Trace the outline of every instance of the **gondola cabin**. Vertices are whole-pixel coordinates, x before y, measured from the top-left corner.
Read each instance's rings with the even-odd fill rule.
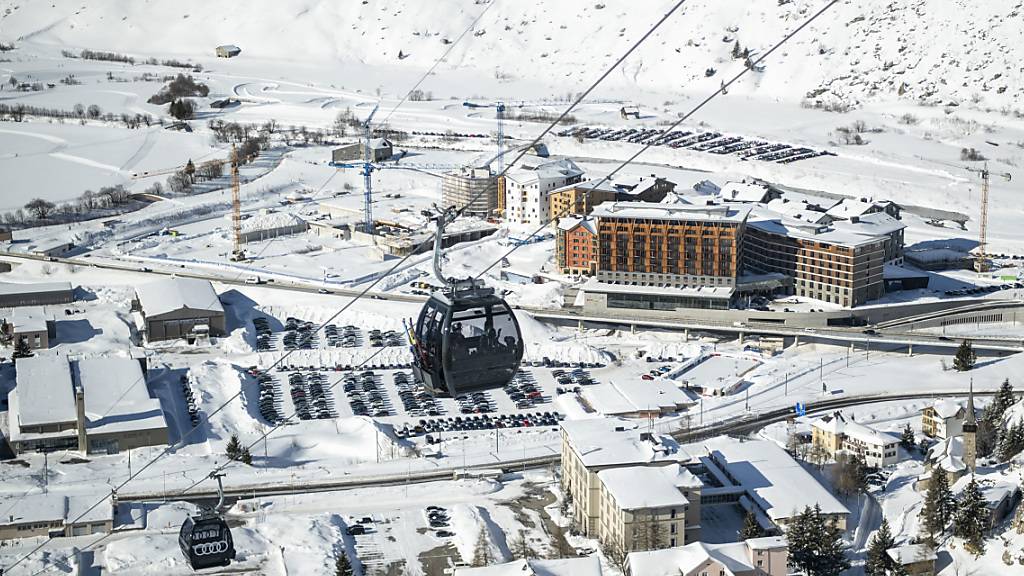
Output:
[[[183,553],[193,570],[199,570],[212,567],[228,566],[235,557],[236,553],[233,544],[233,540],[227,523],[217,514],[208,513],[188,517],[181,527],[179,534],[179,545]]]
[[[459,282],[449,290],[434,293],[422,309],[415,327],[414,372],[419,379],[438,393],[454,397],[470,391],[503,387],[512,379],[522,359],[524,348],[518,323],[512,310],[503,299],[495,295],[493,290],[474,283]]]

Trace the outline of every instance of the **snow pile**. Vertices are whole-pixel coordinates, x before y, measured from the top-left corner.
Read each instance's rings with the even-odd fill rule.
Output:
[[[290,462],[316,461],[328,457],[353,464],[363,462],[375,462],[399,458],[403,451],[389,424],[376,423],[373,419],[364,417],[352,417],[327,420],[314,420],[303,422],[302,427],[282,427],[268,439],[270,455],[273,461]],[[257,455],[262,455],[262,451],[257,448]]]
[[[291,213],[283,212],[271,212],[269,213],[256,215],[246,219],[241,222],[241,230],[243,233],[264,231],[301,226],[305,221]]]
[[[451,508],[451,523],[454,534],[453,541],[463,561],[472,562],[481,532],[484,534],[492,558],[498,563],[508,561],[511,557],[504,531],[492,519],[488,510],[482,507],[463,504],[459,504]]]
[[[613,359],[611,354],[587,344],[585,340],[569,341],[567,336],[558,333],[555,329],[539,322],[529,315],[520,311],[516,315],[525,345],[524,360],[540,360],[544,357],[554,360],[573,362],[584,362],[609,364]]]
[[[155,532],[143,532],[136,535],[113,539],[106,546],[103,554],[104,562],[104,572],[161,575],[193,574],[182,554],[177,541],[177,530],[173,530],[173,537]],[[276,548],[270,546],[268,540],[249,527],[232,527],[232,535],[237,555],[233,568],[240,570],[246,569],[260,572],[269,557]],[[314,534],[303,534],[304,538],[294,534],[289,544],[297,546],[304,542],[313,541]],[[184,520],[184,514],[180,520]]]

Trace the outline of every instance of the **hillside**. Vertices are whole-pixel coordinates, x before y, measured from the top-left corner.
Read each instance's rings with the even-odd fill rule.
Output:
[[[32,5],[22,0],[0,1],[0,40],[124,52],[139,56],[211,57],[215,45],[232,42],[243,49],[241,58],[291,59],[312,65],[364,64],[397,72],[422,70],[431,65],[481,11],[488,10],[474,31],[455,48],[444,66],[471,71],[490,80],[540,82],[555,95],[565,95],[593,77],[597,65],[612,61],[673,2],[661,0],[638,3],[625,0],[587,1],[537,0],[527,3],[504,0],[434,0],[428,3],[393,0],[317,0],[228,2],[224,0],[183,0],[171,3],[154,0],[110,0],[100,3],[60,0]],[[1024,112],[1024,75],[1019,40],[1024,24],[1020,0],[913,0],[906,2],[866,0],[839,4],[768,63],[764,71],[737,91],[790,101],[810,100],[840,107],[896,98],[933,104],[972,103],[986,109]],[[734,0],[694,0],[686,4],[608,83],[608,89],[638,87],[661,93],[707,91],[743,64],[730,56],[736,40],[756,56],[824,4],[823,0],[760,1]],[[444,83],[430,87],[443,93]],[[718,72],[706,78],[708,67]]]

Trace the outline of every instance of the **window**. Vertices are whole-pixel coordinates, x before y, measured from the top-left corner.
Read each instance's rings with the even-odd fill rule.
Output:
[[[673,509],[670,509],[670,518],[676,518],[677,514],[677,510],[675,508],[671,508]],[[685,497],[685,492],[684,495]]]

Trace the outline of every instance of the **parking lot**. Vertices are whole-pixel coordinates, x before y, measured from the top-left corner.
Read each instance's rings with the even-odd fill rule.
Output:
[[[713,131],[705,132],[636,128],[621,129],[581,126],[557,132],[557,136],[608,141],[614,141],[691,150],[721,155],[735,155],[744,160],[756,160],[786,164],[807,159],[836,154],[826,151],[818,151],[808,148],[756,140],[748,140],[740,136],[729,136]]]

